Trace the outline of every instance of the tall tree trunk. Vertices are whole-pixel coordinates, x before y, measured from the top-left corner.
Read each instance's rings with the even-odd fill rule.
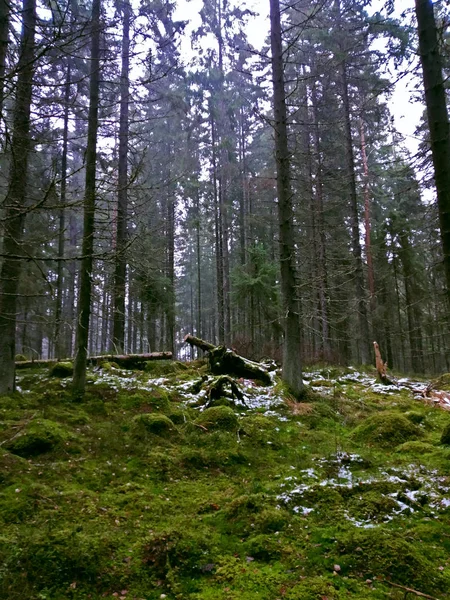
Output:
[[[421,325],[423,319],[419,308],[420,294],[416,284],[415,285],[416,275],[414,272],[412,252],[409,238],[407,232],[401,232],[399,236],[400,247],[399,254],[403,269],[405,292],[406,311],[408,324],[408,334],[410,343],[411,355],[411,364],[412,368],[415,373],[424,373],[423,351]]]
[[[220,207],[218,187],[217,168],[216,135],[216,127],[213,114],[213,109],[211,105],[210,109],[211,117],[211,132],[213,180],[214,206],[215,251],[216,256],[217,302],[218,334],[218,343],[225,343],[225,323],[224,300],[224,286],[223,263],[223,243],[221,221]]]
[[[63,142],[62,156],[61,161],[61,179],[59,221],[58,244],[58,256],[61,260],[64,256],[65,246],[65,212],[67,181],[68,132],[69,116],[69,106],[71,82],[71,60],[69,57],[67,66],[64,96]],[[56,300],[55,313],[55,329],[54,333],[56,358],[64,358],[64,336],[61,336],[61,330],[63,321],[62,316],[62,301],[64,290],[64,278],[63,261],[59,260],[57,266]]]
[[[80,285],[78,301],[78,309],[76,351],[73,380],[73,394],[75,398],[81,398],[84,394],[86,382],[86,366],[91,306],[92,276],[94,240],[94,228],[96,189],[96,169],[100,73],[100,0],[93,0],[92,11],[91,68],[90,77],[89,100],[88,129],[86,155],[86,166],[84,206],[82,256],[80,274]]]
[[[6,70],[6,57],[8,45],[10,11],[10,0],[0,0],[0,115],[2,114],[4,95],[4,86]]]
[[[318,113],[318,103],[316,87],[313,86],[311,95],[314,124],[314,131],[315,151],[317,158],[317,163],[315,175],[317,215],[318,243],[318,268],[319,290],[319,299],[321,323],[322,343],[323,356],[325,360],[331,360],[330,326],[330,322],[328,302],[328,275],[327,271],[325,225],[322,178],[323,172]]]
[[[372,311],[372,317],[375,310],[375,282],[372,253],[371,240],[370,202],[369,168],[368,167],[364,126],[362,119],[360,121],[360,132],[361,154],[363,166],[364,181],[363,185],[364,203],[365,242],[365,248],[367,265],[371,313]]]
[[[271,47],[273,83],[274,126],[276,159],[280,256],[281,287],[284,325],[283,365],[282,377],[294,394],[299,395],[303,392],[303,385],[301,363],[301,334],[299,314],[298,292],[296,285],[296,271],[292,196],[290,178],[290,158],[288,146],[287,125],[287,117],[283,62],[282,38],[281,29],[279,0],[270,0]]]
[[[115,268],[113,292],[114,296],[113,303],[114,307],[113,322],[113,346],[116,352],[120,354],[124,349],[125,321],[126,254],[127,232],[128,188],[128,154],[129,132],[129,63],[131,7],[129,1],[125,0],[123,7],[122,61],[121,69],[120,92],[119,154],[118,169],[118,193]]]
[[[437,194],[440,225],[443,251],[448,303],[450,304],[450,129],[442,71],[442,58],[440,54],[432,0],[416,0],[415,4],[419,37],[419,49],[423,72],[426,105],[429,128]]]
[[[35,65],[34,58],[36,14],[35,0],[23,0],[21,43],[16,94],[13,121],[12,144],[11,148],[12,158],[9,176],[9,187],[4,203],[4,214],[5,220],[3,246],[4,259],[0,270],[0,394],[14,391],[15,381],[15,342],[18,288],[22,262],[16,258],[22,254],[21,244],[25,214],[28,162],[30,147],[30,114],[34,69]]]
[[[360,238],[358,208],[353,148],[351,128],[349,95],[348,90],[347,71],[346,62],[342,61],[340,67],[344,121],[345,152],[348,184],[348,190],[350,201],[350,213],[352,237],[352,248],[354,260],[356,291],[358,312],[359,332],[358,339],[359,359],[364,364],[369,364],[371,361],[372,351],[370,341],[368,318],[366,302],[366,294]]]

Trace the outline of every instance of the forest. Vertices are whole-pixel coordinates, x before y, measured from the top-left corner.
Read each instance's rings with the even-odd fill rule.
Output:
[[[258,0],[0,0],[0,595],[3,600],[444,600],[450,597],[450,132],[449,124],[450,8],[446,0]]]
[[[436,374],[449,370],[449,132],[448,125],[449,13],[445,2],[377,3],[359,0],[271,3],[252,6],[220,0],[196,3],[100,1],[3,2],[0,16],[1,152],[0,392],[14,390],[14,361],[77,357],[75,388],[83,394],[87,355],[167,351],[184,360],[196,358],[197,350],[182,345],[186,333],[229,346],[253,360],[268,357],[285,363],[286,379],[296,389],[294,370],[300,373],[302,363],[373,364],[372,341],[377,341],[390,368],[407,373]],[[423,116],[416,129],[417,150],[395,129],[395,106],[389,98],[405,78],[412,81],[415,97],[423,102]],[[272,10],[258,49],[250,43],[252,20]]]

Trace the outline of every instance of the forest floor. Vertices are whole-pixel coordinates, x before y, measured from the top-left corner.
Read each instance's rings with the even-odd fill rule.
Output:
[[[441,434],[450,422],[450,413],[425,401],[419,393],[426,383],[403,381],[397,387],[377,385],[374,372],[332,368],[314,368],[304,374],[309,389],[307,401],[295,404],[278,381],[266,388],[244,380],[245,406],[222,400],[223,405],[201,410],[202,394],[192,392],[193,382],[206,375],[206,365],[200,361],[188,365],[174,362],[148,363],[148,371],[122,371],[109,364],[90,373],[86,401],[76,404],[70,400],[70,378],[51,377],[42,370],[20,371],[16,394],[0,398],[0,587],[2,600],[112,599],[271,600],[400,599],[418,597],[450,599],[450,446],[441,444]]]

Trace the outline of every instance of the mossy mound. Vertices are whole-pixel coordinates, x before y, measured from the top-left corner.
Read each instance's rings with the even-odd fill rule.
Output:
[[[353,574],[369,578],[385,578],[396,583],[419,589],[446,590],[448,583],[447,577],[440,572],[424,555],[422,545],[412,538],[407,539],[395,532],[390,532],[379,529],[353,531],[344,535],[338,541],[337,550],[341,555],[337,561],[342,568],[341,575]]]
[[[64,378],[73,376],[73,364],[70,362],[57,362],[50,370],[50,376],[53,377]]]
[[[128,410],[138,410],[141,412],[161,412],[166,413],[171,411],[171,404],[166,391],[162,389],[156,389],[152,392],[142,391],[133,394],[127,393],[122,393],[118,395],[118,400],[122,407]]]
[[[441,436],[440,441],[441,444],[450,446],[450,423],[448,423],[444,429]]]
[[[22,431],[3,446],[14,454],[26,458],[41,454],[52,450],[74,437],[62,426],[54,421],[44,419],[35,419],[26,425]]]
[[[409,419],[412,423],[417,424],[418,424],[422,423],[425,419],[425,415],[424,414],[417,411],[409,411],[405,413],[404,412],[404,416]]]
[[[407,453],[419,456],[423,454],[431,453],[436,451],[436,448],[432,444],[416,440],[417,441],[413,440],[402,444],[395,449],[397,453]]]
[[[145,414],[139,414],[133,418],[134,432],[138,434],[148,433],[160,436],[170,435],[177,431],[174,424],[166,415],[159,413],[147,413]]]
[[[260,535],[253,536],[247,540],[244,545],[244,548],[247,555],[263,562],[267,562],[278,559],[281,554],[281,549],[276,539],[271,535],[260,534]]]
[[[433,387],[436,389],[442,390],[450,392],[450,373],[445,373],[433,381]]]
[[[22,354],[16,354],[15,357],[15,362],[24,362],[28,360],[26,356]]]
[[[364,442],[370,445],[374,444],[383,447],[393,447],[410,440],[416,439],[422,436],[422,432],[418,427],[402,414],[394,412],[385,412],[371,415],[360,425],[353,430],[351,436],[355,441]]]
[[[144,370],[148,373],[155,377],[161,377],[166,375],[170,375],[182,372],[188,370],[189,368],[186,364],[178,361],[166,360],[159,360],[155,361],[146,361]]]
[[[120,369],[120,367],[117,362],[103,361],[105,362],[101,362],[100,365],[101,369],[105,371],[112,371]]]
[[[186,531],[182,531],[175,529],[168,530],[153,534],[144,541],[142,548],[142,563],[150,568],[152,573],[159,577],[165,578],[173,568],[178,572],[192,574],[201,570],[203,564],[210,562],[208,558],[211,544],[210,537],[201,529]]]
[[[204,410],[195,421],[195,424],[204,427],[208,430],[215,430],[220,429],[230,431],[237,431],[239,421],[237,416],[232,409],[226,406],[216,406]]]

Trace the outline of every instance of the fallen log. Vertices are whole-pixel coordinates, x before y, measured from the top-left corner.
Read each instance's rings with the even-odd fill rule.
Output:
[[[192,346],[195,346],[208,353],[208,358],[210,370],[217,375],[232,375],[236,377],[257,380],[266,385],[270,385],[272,381],[268,371],[261,363],[254,362],[239,355],[222,345],[216,346],[199,338],[187,334],[184,341]]]
[[[97,366],[105,362],[113,362],[124,368],[133,368],[137,369],[144,368],[146,362],[156,360],[172,360],[172,352],[152,352],[154,353],[140,354],[118,355],[105,355],[89,357],[86,364]],[[15,362],[16,369],[37,368],[47,368],[52,366],[59,362],[71,362],[75,359],[69,358],[59,359],[20,361]]]

